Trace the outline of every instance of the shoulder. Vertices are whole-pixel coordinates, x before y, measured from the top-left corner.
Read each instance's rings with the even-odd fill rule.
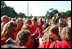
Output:
[[[1,41],[6,40],[6,38],[4,36],[2,39],[1,37]]]
[[[49,48],[54,48],[55,42],[53,42],[51,43]]]
[[[57,49],[58,46],[59,48],[62,43],[61,41],[56,41],[52,43],[51,44],[49,48],[54,48],[54,44]]]
[[[63,43],[61,42],[63,41],[59,41],[57,42],[55,47],[57,48],[61,48]]]
[[[30,26],[31,29],[33,26],[32,24],[28,26]]]

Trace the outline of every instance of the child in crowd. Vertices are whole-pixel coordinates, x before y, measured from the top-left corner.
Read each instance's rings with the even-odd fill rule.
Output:
[[[32,19],[30,18],[19,18],[21,17],[15,18],[11,18],[6,15],[5,15],[1,17],[1,47],[4,48],[11,48],[9,47],[14,48],[12,47],[17,48],[71,48],[71,17],[69,17],[66,19],[66,23],[65,20],[62,18],[60,18],[56,19],[56,16],[52,17],[52,19],[48,19],[48,21],[47,22],[43,21],[48,18],[43,19],[43,18],[32,17]],[[13,43],[8,44],[7,42],[6,42],[9,38],[14,40],[14,45],[9,45]]]
[[[9,37],[13,39],[14,41],[15,39],[15,38],[14,34],[16,30],[17,24],[13,21],[12,21],[8,22],[8,23],[4,25],[3,30],[1,34],[1,45],[5,45],[6,43],[5,42]]]
[[[62,41],[56,42],[56,41],[51,44],[49,48],[71,48],[71,27],[65,27],[62,29],[61,36]]]
[[[33,47],[34,43],[33,40],[32,42],[30,31],[26,30],[22,30],[18,32],[16,39],[16,44],[18,47],[23,46],[27,48],[35,48]]]

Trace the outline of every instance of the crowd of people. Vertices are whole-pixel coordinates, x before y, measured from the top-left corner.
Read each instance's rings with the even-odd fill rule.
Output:
[[[58,18],[54,17],[51,19],[46,19],[34,17],[30,18],[32,19],[28,18],[23,18],[25,19],[18,17],[20,18],[13,18],[9,17],[6,15],[5,15],[1,17],[1,48],[71,48],[71,17],[69,17],[66,19],[61,18],[57,19]]]

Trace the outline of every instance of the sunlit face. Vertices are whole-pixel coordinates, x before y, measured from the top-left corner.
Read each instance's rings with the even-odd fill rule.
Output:
[[[4,17],[3,20],[4,23],[6,23],[10,21],[7,17]]]
[[[32,23],[33,25],[37,25],[37,21],[34,21],[33,19]]]
[[[55,24],[55,20],[53,20],[52,19],[51,24]]]
[[[16,21],[18,27],[21,27],[23,25],[23,21],[21,20],[17,21],[19,20]]]
[[[10,27],[8,31],[11,31],[9,32],[8,32],[7,36],[10,35],[8,36],[14,35],[12,34],[16,32],[16,27],[11,27],[11,29]]]
[[[59,23],[63,23],[64,22],[60,19],[59,18]]]
[[[41,17],[40,19],[39,17],[39,21],[42,21]]]
[[[71,20],[68,21],[68,26],[72,27],[71,26]]]
[[[50,30],[48,34],[52,39],[54,36],[54,35]]]
[[[50,38],[56,39],[57,37],[57,35],[53,33],[50,31],[49,30],[48,36],[49,34]]]
[[[14,33],[16,32],[16,28],[18,27],[12,27],[8,29],[10,30],[8,31],[12,31],[10,32]]]

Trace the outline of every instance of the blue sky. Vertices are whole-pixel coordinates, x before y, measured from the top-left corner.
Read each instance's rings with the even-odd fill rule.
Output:
[[[31,15],[35,16],[44,16],[46,14],[46,10],[47,11],[51,8],[56,9],[60,12],[64,12],[68,10],[71,10],[71,1],[3,1],[5,2],[7,6],[13,7],[17,13],[21,12],[26,14],[27,16],[27,3],[29,3],[29,15],[33,14]]]

